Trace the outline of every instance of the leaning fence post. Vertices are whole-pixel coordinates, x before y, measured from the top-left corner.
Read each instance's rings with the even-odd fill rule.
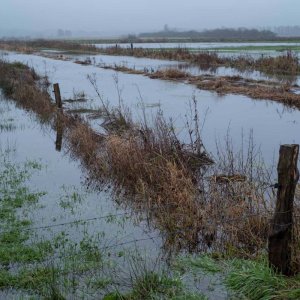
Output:
[[[291,264],[292,256],[292,240],[293,218],[293,208],[296,184],[299,179],[299,173],[297,167],[297,163],[299,152],[299,145],[282,145],[280,148],[278,167],[277,166],[278,176],[278,186],[276,207],[274,216],[272,220],[271,229],[268,248],[269,252],[269,263],[276,271],[286,275],[292,275],[293,272]]]
[[[53,85],[54,91],[56,104],[59,109],[63,108],[62,107],[62,103],[60,91],[59,85],[60,84],[56,83],[54,84]]]

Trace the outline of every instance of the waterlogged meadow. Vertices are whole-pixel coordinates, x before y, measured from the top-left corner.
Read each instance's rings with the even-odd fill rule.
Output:
[[[41,126],[34,115],[26,113],[16,107],[12,102],[2,98],[1,103],[1,117],[14,119],[14,130],[1,133],[1,168],[0,172],[1,212],[1,249],[0,253],[1,273],[0,279],[1,297],[9,299],[13,298],[48,299],[92,299],[96,298],[113,299],[138,299],[156,297],[167,299],[184,299],[190,297],[197,299],[206,299],[197,289],[193,292],[188,291],[183,277],[171,270],[163,260],[165,254],[161,250],[162,243],[160,233],[147,223],[147,217],[143,212],[135,213],[118,203],[118,196],[113,193],[109,185],[98,187],[90,183],[86,173],[77,162],[71,159],[66,148],[62,153],[55,151],[55,133],[45,124]]]
[[[283,143],[298,143],[299,121],[299,110],[289,102],[283,103],[267,100],[252,100],[249,95],[233,95],[222,91],[226,85],[217,79],[210,91],[204,91],[204,86],[192,86],[187,80],[187,72],[197,73],[193,66],[183,67],[181,62],[121,56],[57,54],[44,51],[35,55],[8,53],[2,63],[0,82],[4,95],[0,103],[0,141],[1,155],[0,170],[1,214],[0,285],[2,298],[89,299],[268,299],[299,299],[299,277],[289,279],[275,273],[267,264],[267,240],[276,197],[274,166],[277,162],[279,145]],[[54,103],[51,85],[59,81],[63,100],[63,110],[58,110]],[[300,260],[299,252],[295,251],[293,261],[296,268]],[[298,212],[299,192],[296,196],[295,206]],[[297,235],[295,249],[299,240]]]

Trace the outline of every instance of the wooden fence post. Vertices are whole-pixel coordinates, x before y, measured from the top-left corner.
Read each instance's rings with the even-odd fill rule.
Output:
[[[60,84],[56,83],[53,85],[54,91],[56,104],[59,109],[63,108],[62,107],[62,103],[60,91],[59,85]]]
[[[292,240],[293,218],[293,208],[296,184],[299,179],[299,173],[297,167],[297,163],[299,152],[299,145],[281,145],[279,155],[280,155],[277,169],[278,173],[278,186],[276,207],[275,214],[272,221],[268,247],[269,253],[269,263],[276,271],[288,276],[293,274],[291,263],[292,255]]]

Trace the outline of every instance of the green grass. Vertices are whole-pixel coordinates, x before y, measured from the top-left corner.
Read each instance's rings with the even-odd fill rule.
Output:
[[[9,152],[0,152],[0,224],[1,228],[0,235],[0,289],[15,289],[20,291],[24,290],[34,295],[41,296],[45,299],[65,299],[64,294],[69,295],[71,290],[78,286],[78,280],[76,276],[82,275],[93,270],[100,270],[103,263],[103,259],[102,254],[99,250],[99,241],[91,238],[85,235],[83,239],[75,243],[69,241],[65,235],[58,236],[52,240],[37,240],[33,232],[30,228],[32,221],[23,215],[26,211],[37,208],[38,200],[46,194],[43,192],[30,191],[27,185],[33,172],[41,170],[42,166],[37,161],[30,161],[18,164],[11,161]],[[76,191],[72,190],[72,192],[65,195],[70,202],[77,202],[83,199],[81,195]],[[59,260],[54,264],[54,253]],[[70,192],[69,188],[63,187],[64,192]]]
[[[208,273],[213,274],[220,273],[222,270],[222,268],[217,261],[210,256],[208,255],[202,255],[204,256],[199,256],[181,257],[177,259],[175,264],[175,268],[181,270],[190,270],[192,271],[201,269],[204,273]]]
[[[184,273],[193,272],[197,272],[201,274],[210,274],[214,275],[218,274],[221,278],[221,284],[224,284],[234,299],[266,300],[277,299],[300,299],[300,276],[292,277],[291,278],[275,273],[273,269],[269,267],[267,260],[263,257],[256,260],[234,259],[215,259],[211,256],[205,255],[201,255],[197,257],[189,257],[181,258],[176,261],[175,268]]]
[[[258,300],[281,299],[300,299],[300,278],[288,278],[284,276],[276,274],[269,266],[266,260],[257,261],[243,260],[232,260],[230,264],[228,273],[226,274],[225,283],[227,287],[238,295],[246,297],[248,299]]]
[[[36,162],[27,162],[22,166],[11,163],[6,156],[2,154],[0,162],[3,167],[0,171],[0,215],[1,217],[0,222],[2,231],[0,233],[0,263],[3,265],[9,265],[18,262],[31,262],[43,260],[51,251],[50,243],[45,241],[39,242],[32,245],[27,243],[31,236],[29,229],[31,221],[25,218],[19,213],[19,209],[27,207],[37,203],[38,201],[45,193],[39,192],[32,192],[24,185],[25,181],[29,179],[32,168],[40,168],[40,165]]]
[[[173,275],[167,274],[163,272],[159,273],[151,271],[149,271],[141,276],[136,278],[132,283],[132,290],[126,294],[122,294],[118,292],[108,293],[104,298],[104,300],[138,300],[142,299],[147,300],[156,300],[160,299],[171,300],[203,300],[207,299],[203,294],[199,293],[191,293],[186,290],[182,282],[181,278]]]

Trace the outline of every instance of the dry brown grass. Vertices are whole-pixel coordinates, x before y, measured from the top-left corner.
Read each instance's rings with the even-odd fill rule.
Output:
[[[92,45],[86,45],[69,41],[57,40],[51,40],[39,39],[37,40],[31,40],[27,41],[13,40],[6,41],[4,40],[0,40],[0,48],[6,51],[16,51],[26,53],[32,53],[38,51],[42,49],[50,49],[61,50],[69,52],[88,53],[99,53],[96,47]]]
[[[143,75],[144,73],[144,71],[134,69],[126,67],[127,66],[116,65],[112,66],[114,65],[105,65],[100,67],[104,69],[109,69],[113,70],[130,74]]]
[[[183,80],[188,78],[189,76],[189,74],[183,71],[173,68],[166,68],[168,69],[160,70],[150,75],[149,74],[150,78],[156,79],[173,80]]]
[[[256,70],[272,75],[276,74],[289,75],[297,75],[300,71],[300,67],[298,57],[289,51],[288,53],[276,57],[264,56],[259,57],[261,58],[256,59],[250,56],[241,56],[234,58],[226,58],[224,63],[228,66],[244,71],[245,70]]]
[[[197,85],[197,87],[204,90],[215,91],[221,94],[236,94],[245,95],[255,99],[270,100],[282,103],[290,107],[296,108],[300,109],[300,95],[290,92],[290,88],[285,85],[276,84],[277,86],[271,83],[265,82],[260,82],[253,80],[249,80],[245,81],[243,80],[238,84],[235,78],[225,77],[221,77],[217,78],[212,78],[208,80],[200,78],[199,79],[191,78],[190,82]]]
[[[0,61],[0,86],[7,97],[12,98],[17,101],[18,104],[27,109],[32,109],[33,107],[44,120],[51,118],[52,113],[54,112],[54,108],[49,95],[47,91],[47,81],[37,75],[34,70],[24,65],[18,63],[10,64],[4,61]],[[37,80],[40,85],[40,88],[37,84]]]

